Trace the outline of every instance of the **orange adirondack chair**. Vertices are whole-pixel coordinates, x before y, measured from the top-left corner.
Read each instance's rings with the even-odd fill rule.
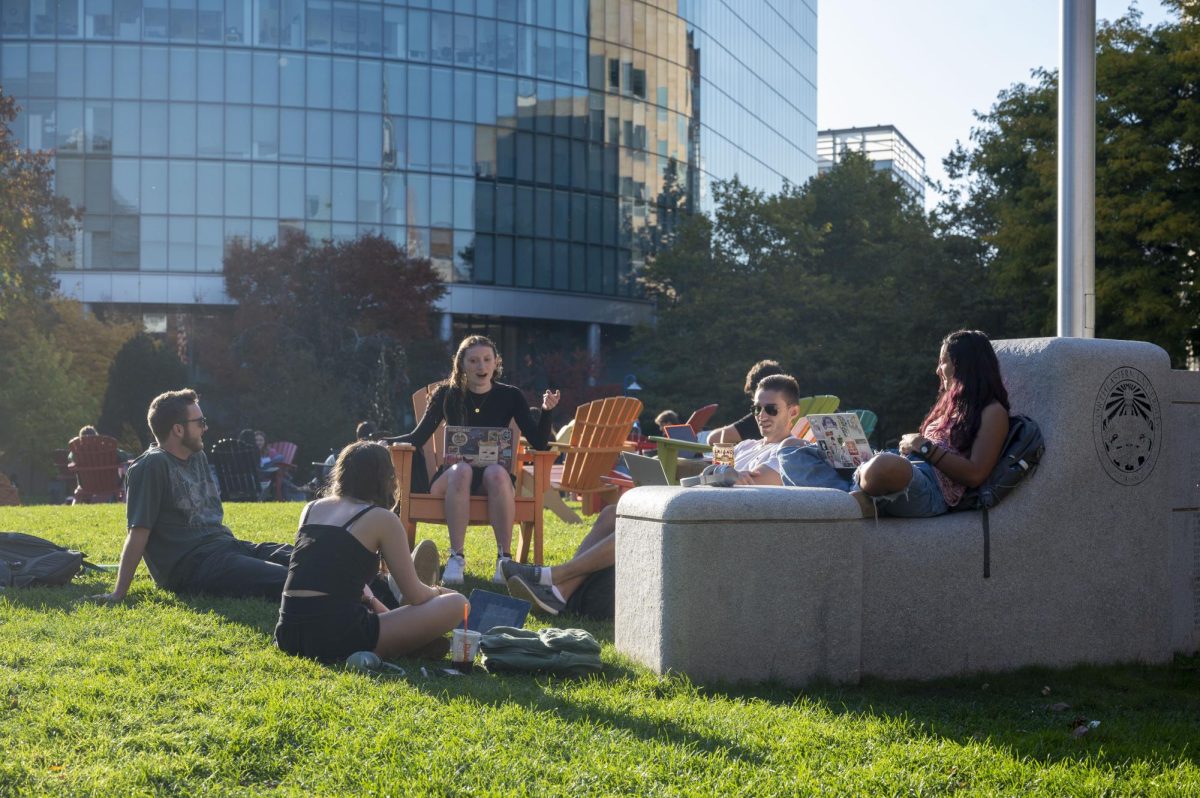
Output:
[[[598,512],[605,497],[617,493],[617,487],[601,479],[611,474],[634,422],[642,411],[642,402],[631,397],[612,397],[591,401],[577,408],[570,443],[566,445],[552,443],[551,448],[565,453],[564,463],[553,466],[549,481],[550,490],[578,493],[583,497],[585,515]]]
[[[78,478],[78,486],[74,493],[74,502],[79,503],[94,503],[125,500],[117,451],[118,444],[115,438],[105,435],[75,437],[68,444],[71,461],[67,469]]]
[[[406,529],[410,549],[415,546],[417,526],[420,522],[445,524],[445,505],[443,497],[411,493],[411,479],[413,456],[426,456],[428,474],[431,480],[442,460],[443,424],[434,433],[419,454],[412,444],[405,443],[391,444],[389,448],[396,473],[398,498],[395,509]],[[550,467],[557,454],[553,452],[541,452],[514,445],[513,473],[519,477],[525,464],[533,469],[535,488],[530,496],[523,496],[517,491],[514,520],[519,526],[515,558],[520,562],[527,562],[531,542],[535,564],[541,564],[543,555],[543,527],[544,493],[548,488]],[[468,525],[490,524],[486,496],[470,496]],[[422,417],[436,383],[413,393],[413,404],[417,419]],[[520,431],[513,423],[514,441],[519,439]]]

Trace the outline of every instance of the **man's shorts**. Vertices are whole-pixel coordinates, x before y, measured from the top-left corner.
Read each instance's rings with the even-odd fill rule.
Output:
[[[615,567],[612,566],[589,574],[578,588],[571,594],[565,606],[565,612],[594,620],[611,621],[615,616]]]

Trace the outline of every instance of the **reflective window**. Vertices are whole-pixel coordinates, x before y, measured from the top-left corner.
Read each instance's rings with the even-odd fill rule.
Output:
[[[252,189],[251,168],[249,164],[227,163],[225,167],[224,182],[224,211],[227,215],[246,216],[251,215],[251,193]]]
[[[454,115],[454,105],[455,101],[453,73],[450,69],[434,68],[430,70],[431,82],[430,92],[431,98],[430,115],[438,119],[452,119]]]
[[[428,67],[414,66],[409,66],[407,70],[408,76],[407,87],[408,100],[407,113],[418,116],[428,116],[430,112],[430,100],[429,89],[430,71]],[[397,112],[402,109],[392,109]]]
[[[357,94],[357,69],[355,61],[343,58],[334,58],[333,63],[333,86],[337,88],[332,94],[333,108],[340,110],[354,110]]]
[[[169,221],[169,270],[176,271],[191,272],[195,270],[195,221],[193,217],[171,217]]]
[[[382,81],[382,74],[380,62],[373,60],[363,60],[358,63],[358,102],[355,110],[361,113],[379,113],[381,109],[383,92]]]
[[[224,106],[216,104],[200,104],[197,109],[197,154],[203,157],[222,157],[224,153]]]
[[[347,113],[333,113],[332,118],[332,160],[337,163],[352,164],[356,161],[356,149],[357,135],[355,115]]]
[[[376,167],[380,166],[382,155],[382,130],[381,117],[374,115],[358,114],[358,136],[357,161],[360,166]]]
[[[332,32],[332,40],[333,50],[352,53],[357,50],[357,35],[358,31],[357,8],[356,4],[345,2],[334,2],[333,7]]]
[[[379,224],[381,220],[380,203],[380,182],[376,173],[363,170],[357,173],[358,186],[357,191],[357,208],[355,214],[356,220],[360,223]]]
[[[189,103],[171,103],[169,111],[170,136],[169,151],[171,156],[193,157],[196,153],[196,106]]]
[[[140,151],[147,155],[166,155],[168,151],[168,107],[166,103],[142,103],[141,108],[141,144]]]
[[[272,53],[255,53],[253,57],[253,102],[260,105],[264,104],[275,105],[279,100],[278,81],[279,66],[278,68],[279,57]]]
[[[332,39],[331,33],[332,7],[330,0],[307,0],[305,30],[307,48],[315,50],[329,50]]]
[[[429,60],[430,19],[427,12],[413,10],[409,12],[408,21],[408,57],[412,60],[425,61]]]
[[[422,169],[428,169],[430,164],[430,141],[429,124],[426,120],[410,119],[408,123],[408,140],[407,144],[408,156],[408,164],[411,168]]]
[[[407,177],[407,188],[409,222],[414,225],[427,228],[430,222],[430,179],[428,175],[410,173]]]
[[[328,112],[318,111],[307,111],[306,116],[306,153],[309,161],[328,162],[331,156],[331,141],[330,137],[331,125],[331,116]]]
[[[279,151],[281,159],[303,160],[305,156],[305,112],[297,109],[281,109],[280,114],[280,128]]]
[[[169,34],[172,41],[191,42],[196,41],[196,0],[170,0]]]
[[[223,211],[223,176],[224,168],[221,163],[199,161],[196,168],[197,196],[197,213],[204,215],[220,215]]]
[[[254,164],[252,168],[252,215],[258,217],[277,218],[279,214],[278,167],[271,164]]]
[[[436,227],[452,227],[454,214],[453,203],[453,178],[435,175],[430,178],[430,211],[429,224]]]
[[[307,106],[318,108],[327,108],[331,106],[331,75],[332,63],[329,58],[317,56],[309,56],[307,60]]]
[[[165,271],[167,267],[167,218],[163,216],[144,216],[140,217],[140,268],[144,271]]]
[[[251,118],[251,109],[247,107],[227,106],[225,113],[225,148],[226,156],[232,158],[246,159],[250,158],[252,153]]]
[[[453,124],[445,122],[433,122],[430,126],[430,140],[431,144],[430,153],[430,166],[434,171],[451,172],[453,167]]]
[[[86,88],[86,96],[90,97],[107,98],[112,96],[112,47],[105,45],[90,45],[86,47],[85,58],[86,66],[84,73]],[[4,75],[4,84],[6,93],[16,96],[20,94],[7,79]]]
[[[278,113],[275,108],[266,108],[256,107],[253,111],[253,157],[257,159],[274,159],[278,156],[279,148]]]
[[[305,171],[302,167],[294,166],[281,166],[279,170],[279,216],[284,219],[296,220],[305,218]]]
[[[196,209],[196,185],[195,162],[183,160],[172,160],[169,164],[169,211],[173,214],[194,214]]]
[[[519,287],[533,287],[533,241],[528,238],[516,238],[516,250],[514,255],[515,271],[515,277],[514,284]]]

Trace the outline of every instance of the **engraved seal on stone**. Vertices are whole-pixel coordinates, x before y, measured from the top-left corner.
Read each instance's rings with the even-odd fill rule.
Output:
[[[1098,391],[1094,407],[1093,425],[1096,450],[1104,471],[1117,483],[1128,486],[1136,485],[1148,478],[1154,469],[1162,444],[1162,426],[1159,400],[1148,377],[1138,369],[1131,367],[1121,367],[1114,370],[1105,380]]]

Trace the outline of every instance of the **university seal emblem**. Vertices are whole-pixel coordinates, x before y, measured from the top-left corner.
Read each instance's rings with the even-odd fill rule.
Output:
[[[1154,469],[1162,443],[1162,427],[1159,400],[1148,377],[1137,368],[1122,367],[1113,371],[1101,385],[1095,401],[1093,419],[1094,438],[1098,457],[1105,472],[1117,483],[1128,486],[1136,485],[1148,478]]]

